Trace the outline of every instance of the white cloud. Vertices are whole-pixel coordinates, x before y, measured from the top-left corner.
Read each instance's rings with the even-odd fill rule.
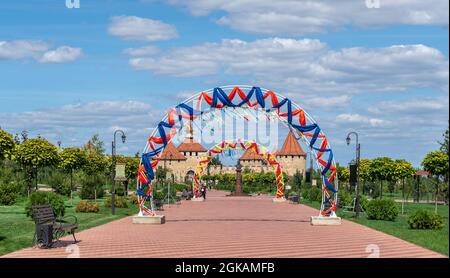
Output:
[[[388,114],[403,113],[413,113],[417,115],[419,111],[420,112],[431,113],[429,112],[447,110],[448,112],[449,106],[449,98],[425,98],[421,99],[413,99],[402,101],[383,101],[379,103],[372,105],[367,110],[372,113],[381,114],[390,113]]]
[[[61,46],[54,50],[49,51],[45,52],[39,60],[42,63],[67,63],[75,61],[77,59],[82,56],[82,52],[81,48],[75,48],[67,46]]]
[[[308,106],[315,108],[321,107],[321,108],[325,107],[334,109],[337,108],[345,107],[350,103],[351,99],[352,98],[348,95],[340,95],[342,96],[328,97],[329,98],[323,97],[309,97],[304,99],[304,103]]]
[[[5,123],[19,127],[28,128],[32,129],[38,126],[46,128],[85,127],[108,127],[114,124],[128,123],[132,120],[135,120],[144,114],[148,114],[151,110],[151,105],[137,101],[97,101],[99,102],[78,103],[55,108],[42,109],[33,111],[9,114],[4,115],[5,119],[10,118],[10,121],[5,120]]]
[[[144,69],[151,70],[159,74],[165,74],[177,76],[196,76],[211,75],[217,73],[222,68],[228,73],[245,74],[260,73],[258,72],[266,73],[272,65],[278,72],[286,70],[278,66],[290,59],[302,60],[311,55],[315,55],[326,47],[320,41],[307,39],[301,40],[273,38],[274,39],[263,39],[252,42],[248,42],[237,39],[225,39],[218,43],[206,43],[191,47],[177,48],[156,58],[135,58],[130,60],[130,64],[137,69]]]
[[[353,25],[359,27],[376,27],[399,24],[448,26],[449,10],[449,1],[435,0],[431,1],[409,0],[380,0],[380,8],[368,8],[365,0],[344,0],[340,1],[314,0],[299,1],[295,0],[280,0],[276,1],[266,0],[217,0],[213,1],[205,0],[165,0],[169,3],[188,9],[193,15],[204,16],[219,11],[226,14],[216,19],[218,24],[229,26],[234,29],[253,33],[272,34],[302,35],[313,33],[317,33],[344,28]]]
[[[448,67],[448,61],[439,50],[423,45],[397,45],[381,48],[363,48],[359,47],[330,50],[327,45],[318,40],[306,39],[294,40],[296,39],[268,38],[248,42],[237,39],[225,39],[218,43],[206,43],[189,47],[175,48],[151,57],[133,57],[129,62],[132,67],[139,70],[149,70],[157,74],[180,76],[207,76],[222,73],[233,75],[249,76],[256,80],[273,87],[283,88],[298,93],[352,93],[372,91],[402,91],[412,88],[424,88],[431,87],[446,90],[449,76]]]
[[[366,116],[358,114],[349,114],[345,113],[343,114],[339,114],[336,118],[337,121],[341,121],[345,123],[360,124],[368,124],[373,127],[374,127],[380,126],[389,122],[386,121],[381,119],[375,118],[370,118]]]
[[[72,62],[81,57],[82,53],[81,48],[76,48],[68,46],[63,46],[59,47],[54,50],[50,50],[50,44],[42,41],[26,40],[15,40],[13,41],[0,41],[0,60],[5,59],[22,59],[31,58],[41,63],[65,63]]]
[[[108,29],[109,33],[115,36],[117,36],[125,40],[140,41],[157,41],[166,40],[178,37],[177,29],[172,25],[170,25],[161,21],[146,18],[142,18],[134,16],[115,16],[110,19],[110,23]]]
[[[0,60],[5,59],[13,59],[32,58],[36,58],[49,49],[49,45],[45,42],[41,41],[25,40],[16,40],[12,41],[0,41]]]
[[[159,48],[158,48],[154,46],[144,46],[146,47],[132,48],[128,48],[123,51],[125,55],[126,54],[132,56],[150,56],[155,54],[159,52],[160,51]]]

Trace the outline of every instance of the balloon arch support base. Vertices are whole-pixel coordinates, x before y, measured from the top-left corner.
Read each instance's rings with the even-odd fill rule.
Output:
[[[311,225],[316,226],[327,226],[340,225],[341,223],[341,218],[336,216],[335,213],[334,215],[328,216],[311,216],[310,221]]]
[[[273,197],[272,202],[277,203],[279,203],[286,202],[286,198],[282,197],[280,198],[274,198]]]

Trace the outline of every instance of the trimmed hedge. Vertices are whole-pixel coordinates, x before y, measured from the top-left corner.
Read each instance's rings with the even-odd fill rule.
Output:
[[[408,218],[408,223],[410,228],[413,229],[434,229],[432,230],[442,229],[444,225],[442,217],[440,215],[424,210],[418,210]]]
[[[56,170],[49,175],[48,180],[47,182],[56,193],[62,195],[66,196],[70,196],[71,191],[70,184],[70,178],[68,178],[68,175]]]
[[[339,198],[338,207],[341,208],[346,207],[350,207],[354,205],[353,202],[354,199],[356,195],[354,194],[350,194],[347,192],[343,191],[339,191],[338,194],[338,200]],[[361,194],[360,195],[360,205],[363,210],[366,211],[369,203],[370,202],[367,198],[367,197]]]
[[[122,196],[115,196],[115,201],[114,201],[116,209],[117,208],[128,208],[127,200],[126,197]],[[111,199],[111,195],[110,197],[106,199],[104,204],[107,208],[111,207],[111,203],[112,203]]]
[[[369,199],[365,196],[364,195],[360,195],[360,204],[363,210],[366,211],[368,207],[369,202],[370,203]]]
[[[19,193],[20,190],[16,184],[12,182],[4,182],[0,181],[0,205],[13,205],[16,201],[20,194]]]
[[[32,217],[32,206],[37,205],[51,205],[53,209],[55,215],[58,217],[64,216],[65,212],[65,206],[63,198],[59,195],[53,192],[41,191],[36,191],[29,196],[28,201],[25,207],[25,211],[27,215]]]
[[[378,200],[373,200],[368,203],[366,213],[367,211],[367,218],[373,220],[383,220],[394,221],[396,218],[399,212],[399,210],[396,204],[393,200],[387,199],[376,199]]]
[[[322,191],[320,188],[316,187],[310,187],[312,188],[308,188],[302,191],[302,198],[305,199],[306,199],[312,202],[321,202],[322,200]]]
[[[345,191],[339,191],[338,196],[338,207],[341,208],[345,207],[349,207],[353,205],[353,195],[352,195]]]
[[[153,191],[153,198],[159,200],[163,200],[165,197],[166,192],[162,191]]]
[[[95,213],[99,212],[100,208],[98,203],[91,202],[86,200],[81,200],[77,205],[75,210],[76,212],[91,213],[91,212]]]

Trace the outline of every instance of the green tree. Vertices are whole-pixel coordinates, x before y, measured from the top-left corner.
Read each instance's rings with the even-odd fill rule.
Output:
[[[299,199],[298,199],[300,203],[300,201],[301,191],[303,179],[303,174],[297,169],[293,176],[293,185],[296,187]]]
[[[70,175],[70,183],[71,199],[72,201],[73,181],[73,171],[76,170],[80,169],[85,165],[87,161],[87,157],[86,153],[83,149],[77,148],[64,148],[59,154],[60,159],[59,162],[59,167],[63,169],[69,173]]]
[[[425,170],[429,172],[434,176],[440,179],[444,179],[447,177],[449,169],[449,158],[444,152],[440,151],[433,151],[429,153],[425,156],[425,157],[421,164]]]
[[[449,128],[446,128],[448,129],[444,132],[443,137],[444,137],[442,142],[439,142],[440,146],[440,150],[445,153],[449,156]]]
[[[59,159],[57,147],[52,144],[43,138],[36,138],[32,139],[25,140],[21,145],[16,145],[15,152],[15,159],[22,167],[26,171],[28,179],[28,184],[29,190],[32,185],[31,183],[34,178],[35,180],[36,191],[37,189],[37,182],[38,172],[40,168],[48,166],[54,166],[58,164]]]
[[[369,176],[370,174],[372,180],[376,180],[380,182],[380,190],[379,194],[380,198],[382,198],[383,188],[383,181],[392,181],[394,178],[394,162],[391,158],[387,157],[380,157],[372,160],[371,165],[369,171]]]
[[[349,184],[350,173],[349,168],[345,167],[342,166],[338,164],[336,168],[337,170],[337,174],[339,182],[339,188],[341,191],[343,187]]]
[[[396,177],[394,178],[400,180],[402,183],[402,193],[403,199],[405,196],[405,180],[408,178],[413,176],[415,172],[415,168],[413,167],[411,163],[403,159],[399,159],[401,160],[395,160],[394,163],[394,168],[393,175]]]
[[[361,187],[363,191],[362,193],[364,194],[367,183],[373,181],[371,180],[370,171],[372,161],[369,159],[361,159],[360,162],[360,172],[359,174],[360,182],[363,186]]]
[[[105,153],[104,143],[100,138],[98,134],[94,134],[91,139],[90,138],[86,144],[85,143],[84,149],[90,154],[94,153],[102,155]]]
[[[108,162],[105,156],[95,153],[90,153],[92,154],[87,154],[87,160],[85,164],[84,164],[82,168],[84,172],[88,175],[94,175],[102,173],[104,173],[107,168]]]
[[[15,144],[14,141],[13,136],[0,128],[0,161],[4,159],[11,159],[12,157],[13,152]]]
[[[87,152],[87,158],[86,162],[83,166],[82,169],[86,176],[83,182],[82,189],[82,196],[88,195],[96,197],[103,194],[103,185],[101,181],[100,175],[105,174],[108,164],[107,158],[103,155],[96,152]],[[89,194],[85,194],[86,191]]]
[[[435,212],[437,212],[437,200],[439,192],[439,187],[440,181],[444,181],[445,187],[447,188],[443,188],[443,191],[448,191],[448,180],[449,162],[449,158],[447,154],[441,151],[432,151],[426,155],[421,164],[426,171],[430,172],[431,176],[435,179]]]
[[[405,179],[410,181],[409,177],[410,178],[414,175],[415,171],[414,166],[413,168],[412,164],[405,160],[401,159],[399,160],[395,160],[394,165],[394,175],[397,179],[401,180],[402,186],[402,209],[401,211],[403,215],[404,211],[404,207],[405,193],[406,188]]]
[[[123,182],[125,192],[129,191],[128,190],[128,185],[133,182],[135,181],[140,163],[140,159],[137,157],[128,157],[120,155],[116,155],[116,162],[125,164],[125,175],[127,179],[127,180]]]

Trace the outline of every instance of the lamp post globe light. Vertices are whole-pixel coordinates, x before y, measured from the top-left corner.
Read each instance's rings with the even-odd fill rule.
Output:
[[[111,208],[113,216],[115,213],[115,184],[116,168],[115,170],[116,162],[115,156],[116,154],[116,136],[119,132],[120,133],[122,134],[121,139],[124,144],[126,140],[126,136],[125,133],[121,130],[115,130],[112,145],[112,157],[111,155],[112,163],[112,178],[111,197]]]
[[[356,182],[355,189],[356,193],[355,204],[355,211],[356,217],[358,217],[360,212],[360,203],[359,188],[359,184],[360,164],[360,146],[358,138],[358,134],[355,132],[349,132],[346,138],[346,142],[349,146],[351,142],[351,135],[354,135],[356,140],[355,150],[356,154],[356,160],[355,158],[356,168]]]

